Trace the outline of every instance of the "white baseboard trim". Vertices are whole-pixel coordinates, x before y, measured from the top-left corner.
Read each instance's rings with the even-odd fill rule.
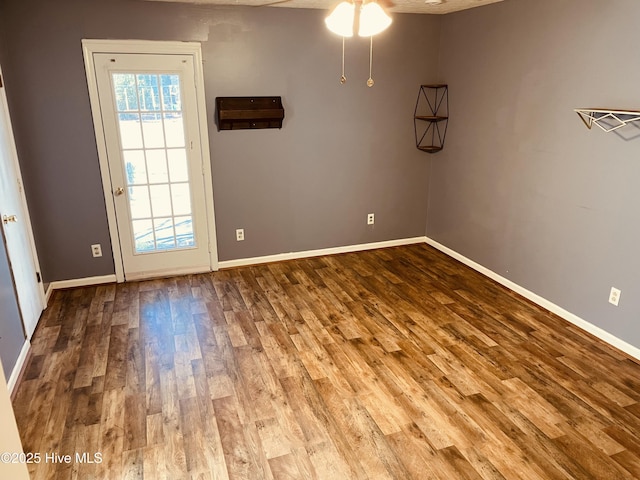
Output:
[[[425,243],[448,255],[502,285],[573,324],[633,357],[640,360],[640,349],[626,342],[557,305],[552,302],[504,277],[442,244],[425,236],[362,244],[287,253],[223,261],[218,262],[221,269],[269,263],[288,260],[362,251],[398,246]],[[116,274],[53,282],[47,288],[46,297],[47,304],[53,290],[58,289],[101,284],[116,282]],[[27,341],[12,375],[9,380],[9,391],[16,380],[22,364],[26,358],[29,342]]]
[[[453,250],[426,236],[426,243],[431,246],[486,276],[544,308],[609,344],[628,354],[636,359],[640,360],[640,349],[622,340],[597,326],[596,326],[559,306],[515,283]]]
[[[12,394],[18,380],[23,367],[27,357],[31,345],[30,341],[25,339],[25,341],[15,365],[8,380],[7,385],[10,395]]]
[[[344,253],[348,253],[383,248],[421,243],[425,243],[428,237],[414,237],[409,238],[371,243],[321,249],[284,253],[272,255],[239,259],[234,260],[220,261],[219,266],[220,269],[261,264],[289,260]]]
[[[45,310],[48,306],[49,300],[53,292],[53,288],[51,284],[49,284],[46,290],[45,295]]]
[[[116,274],[109,274],[111,275],[98,276],[50,282],[45,295],[46,303],[47,305],[53,290],[60,289],[96,285],[116,282]]]
[[[127,274],[127,281],[136,281],[141,280],[162,278],[172,276],[176,276],[209,272],[212,270],[209,266],[201,267],[176,268],[141,272],[136,274]]]

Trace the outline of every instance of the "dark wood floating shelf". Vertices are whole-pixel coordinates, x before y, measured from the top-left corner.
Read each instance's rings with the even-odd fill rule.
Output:
[[[282,128],[282,124],[284,117],[284,109],[282,105],[281,97],[216,97],[216,120],[219,130],[253,129],[274,128]]]
[[[414,129],[417,149],[424,152],[431,153],[436,153],[443,149],[447,131],[449,115],[448,106],[448,86],[445,84],[425,84],[420,86],[414,114]]]
[[[443,149],[443,147],[441,146],[419,146],[418,149],[429,153],[434,153],[439,151]]]

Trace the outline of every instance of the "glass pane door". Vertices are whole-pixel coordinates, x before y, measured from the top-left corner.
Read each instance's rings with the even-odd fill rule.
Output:
[[[201,113],[204,108],[204,97],[197,95],[194,60],[192,55],[154,54],[119,54],[93,53],[96,70],[96,82],[100,105],[100,126],[103,130],[110,192],[117,230],[117,238],[124,276],[128,280],[175,274],[209,271],[211,267],[209,223],[208,212],[212,212],[213,200],[208,201],[204,175],[206,162],[202,148],[201,132],[206,132],[206,126],[201,125]]]
[[[169,250],[193,248],[197,247],[193,224],[187,155],[182,107],[182,95],[179,75],[167,73],[112,73],[112,82],[115,98],[117,118],[120,136],[120,147],[126,176],[127,194],[135,255]]]

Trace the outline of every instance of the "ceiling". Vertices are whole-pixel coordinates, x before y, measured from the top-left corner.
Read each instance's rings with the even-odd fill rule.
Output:
[[[407,13],[434,14],[444,14],[486,5],[503,1],[504,0],[443,0],[441,4],[437,5],[431,5],[422,0],[380,0],[380,5],[385,5],[390,3],[395,5],[389,9],[390,12]],[[307,8],[329,10],[339,3],[340,0],[148,0],[151,1],[161,1],[179,3],[208,4],[215,5],[232,5],[265,6],[296,8]]]

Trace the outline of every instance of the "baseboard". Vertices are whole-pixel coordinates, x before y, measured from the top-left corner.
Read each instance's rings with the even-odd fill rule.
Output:
[[[47,305],[53,290],[68,288],[88,286],[110,283],[116,283],[116,274],[109,274],[111,275],[98,276],[50,282],[45,295],[46,303]]]
[[[598,327],[544,298],[483,266],[459,253],[428,237],[425,237],[427,244],[455,259],[517,293],[531,301],[555,314],[585,331],[593,335],[614,347],[622,351],[636,359],[640,360],[640,349],[622,340],[608,332]]]
[[[370,250],[375,249],[422,243],[426,243],[431,246],[533,302],[636,359],[640,360],[640,349],[632,345],[529,290],[436,241],[425,236],[362,244],[286,253],[264,256],[222,261],[218,262],[221,269],[261,264],[280,261]],[[49,286],[46,293],[46,300],[47,304],[53,290],[58,289],[93,285],[116,282],[116,274],[53,282]],[[26,357],[30,343],[26,341],[8,383],[10,392],[14,386]]]
[[[417,237],[370,243],[328,248],[322,249],[286,253],[257,257],[220,261],[218,265],[219,269],[260,264],[288,260],[344,253],[348,253],[390,247],[423,243],[427,242],[427,237]],[[75,279],[51,282],[48,287],[46,293],[46,301],[47,303],[53,291],[58,289],[88,286],[109,283],[114,283],[117,281],[115,273],[110,275],[90,277]],[[202,271],[201,269],[186,269],[178,272],[175,270],[165,272],[172,275],[192,273],[198,273]],[[162,275],[162,273],[154,272],[150,277],[155,278]],[[142,274],[139,279],[146,278],[145,274]]]
[[[414,237],[410,238],[370,243],[345,246],[314,250],[301,251],[264,256],[222,261],[219,262],[219,269],[260,264],[297,259],[344,253],[348,253],[383,248],[421,243],[425,243],[427,237]]]
[[[175,268],[163,270],[157,270],[141,272],[136,274],[127,274],[127,281],[136,281],[141,280],[162,278],[172,276],[176,276],[209,272],[211,271],[210,266],[203,267]]]
[[[49,301],[54,289],[51,283],[50,283],[47,288],[45,294],[45,309],[48,307]]]
[[[29,340],[25,340],[23,346],[12,371],[7,383],[8,390],[11,395],[19,379],[23,369],[31,344]]]

